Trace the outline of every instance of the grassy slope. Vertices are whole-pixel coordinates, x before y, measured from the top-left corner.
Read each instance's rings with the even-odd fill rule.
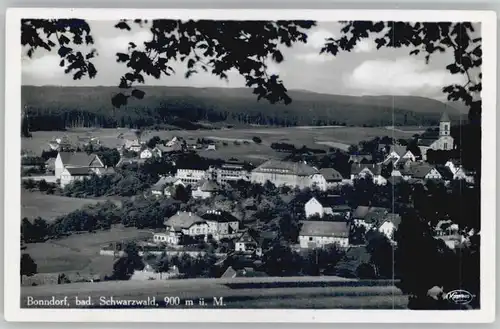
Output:
[[[99,255],[99,251],[102,246],[114,242],[118,242],[130,239],[138,239],[151,236],[150,232],[146,230],[139,230],[135,228],[114,228],[108,231],[102,231],[94,233],[89,233],[73,235],[64,239],[47,241],[43,243],[37,243],[27,244],[23,253],[28,253],[38,265],[38,273],[44,273],[63,272],[67,274],[73,272],[78,272],[81,274],[101,274],[103,275],[112,273],[113,257]]]

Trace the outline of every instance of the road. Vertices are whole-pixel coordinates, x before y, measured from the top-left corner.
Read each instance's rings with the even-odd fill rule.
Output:
[[[177,308],[268,308],[329,309],[333,308],[352,309],[405,309],[407,304],[407,297],[389,281],[367,281],[349,280],[336,277],[293,277],[291,278],[243,278],[221,279],[195,279],[152,281],[116,281],[93,283],[78,283],[53,286],[21,287],[21,307],[105,307],[109,308],[132,307]],[[28,300],[50,300],[53,295],[55,300],[61,300],[67,297],[67,306],[38,306],[28,305]],[[123,306],[126,301],[152,301],[154,296],[154,306]],[[93,305],[76,306],[76,297],[80,300],[90,300]]]

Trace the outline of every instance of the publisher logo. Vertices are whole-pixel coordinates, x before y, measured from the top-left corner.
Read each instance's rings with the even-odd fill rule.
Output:
[[[470,303],[473,299],[475,296],[473,295],[469,292],[465,290],[454,290],[449,292],[445,295],[445,299],[448,300],[453,303],[461,305],[465,305]]]

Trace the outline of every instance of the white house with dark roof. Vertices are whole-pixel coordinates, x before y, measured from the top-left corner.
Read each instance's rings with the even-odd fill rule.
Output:
[[[326,190],[327,187],[325,178],[321,174],[318,169],[312,167],[303,162],[294,162],[273,160],[269,160],[256,168],[251,173],[251,182],[259,184],[264,184],[268,181],[272,183],[276,186],[288,186],[293,188],[297,187],[301,189],[308,187],[311,188],[315,186],[321,190]]]
[[[305,204],[304,208],[306,219],[314,216],[319,216],[320,218],[326,215],[341,216],[347,219],[350,217],[351,208],[346,204],[341,196],[331,195],[324,197],[313,197]]]
[[[412,161],[412,162],[416,161],[416,157],[411,151],[407,150],[406,146],[398,145],[392,145],[390,149],[390,151],[386,157],[384,163],[388,161],[392,161],[394,165],[401,161]]]
[[[387,180],[381,175],[382,171],[382,164],[367,164],[353,163],[351,166],[351,180],[363,178],[366,179],[371,178],[374,184],[383,185],[387,184]]]
[[[398,227],[401,222],[401,217],[399,214],[391,213],[387,213],[378,224],[378,231],[385,235],[388,238],[392,240],[394,238],[394,234]]]
[[[327,245],[336,244],[338,247],[345,248],[349,247],[349,234],[350,228],[348,222],[322,221],[303,221],[299,236],[299,243],[301,248],[308,249],[321,248]]]
[[[370,229],[374,227],[377,227],[379,222],[389,213],[388,209],[382,207],[362,206],[358,206],[354,211],[351,217],[354,225],[361,225],[366,227],[364,228]]]
[[[209,228],[205,220],[199,216],[191,212],[179,212],[164,222],[165,228],[165,232],[155,233],[152,240],[157,243],[163,243],[177,245],[181,243],[183,235],[194,237],[197,236],[207,236]]]
[[[149,148],[143,148],[139,154],[140,159],[149,159],[153,157],[154,156],[153,149]]]
[[[216,194],[220,189],[219,185],[216,182],[212,180],[202,180],[197,184],[196,189],[192,189],[192,197],[196,199],[206,199],[210,198]]]
[[[185,187],[185,184],[179,179],[172,176],[163,176],[152,186],[151,190],[151,194],[154,195],[158,196],[162,196],[162,195],[170,197],[171,196],[170,189],[171,187],[175,187],[179,185],[181,185]]]
[[[59,152],[57,157],[55,161],[55,173],[56,179],[61,179],[61,176],[64,170],[68,168],[86,168],[90,170],[98,168],[105,168],[103,161],[97,155],[93,154],[88,155],[87,153],[83,152]]]
[[[320,170],[319,168],[319,173],[324,177],[326,184],[326,189],[331,188],[337,186],[343,182],[343,178],[341,174],[336,170],[333,168],[321,168]]]

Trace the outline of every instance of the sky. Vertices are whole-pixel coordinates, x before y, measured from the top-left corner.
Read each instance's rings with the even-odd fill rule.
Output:
[[[423,56],[409,56],[410,48],[391,49],[383,48],[376,50],[373,38],[362,40],[352,52],[340,52],[337,56],[319,54],[326,38],[339,36],[341,25],[336,22],[318,22],[317,26],[308,31],[308,44],[296,44],[290,48],[282,47],[285,60],[280,64],[269,62],[269,72],[278,74],[288,89],[298,89],[330,94],[353,95],[407,95],[427,97],[442,100],[446,98],[441,90],[443,86],[453,83],[463,83],[464,77],[450,74],[445,68],[452,60],[452,53],[434,54],[427,65]],[[59,65],[60,60],[56,51],[36,50],[33,58],[28,58],[23,51],[22,66],[22,85],[43,85],[88,86],[105,85],[118,86],[120,76],[127,72],[125,64],[116,62],[116,52],[125,52],[130,41],[139,44],[150,39],[151,35],[147,28],[134,27],[131,31],[125,31],[114,28],[116,21],[89,21],[95,42],[92,47],[97,49],[98,56],[92,60],[98,71],[96,78],[92,79],[85,78],[75,81]],[[237,72],[229,71],[228,82],[208,73],[201,72],[186,79],[184,75],[185,70],[180,62],[171,66],[177,71],[175,75],[158,79],[146,78],[146,85],[206,87],[244,87],[244,80]]]

